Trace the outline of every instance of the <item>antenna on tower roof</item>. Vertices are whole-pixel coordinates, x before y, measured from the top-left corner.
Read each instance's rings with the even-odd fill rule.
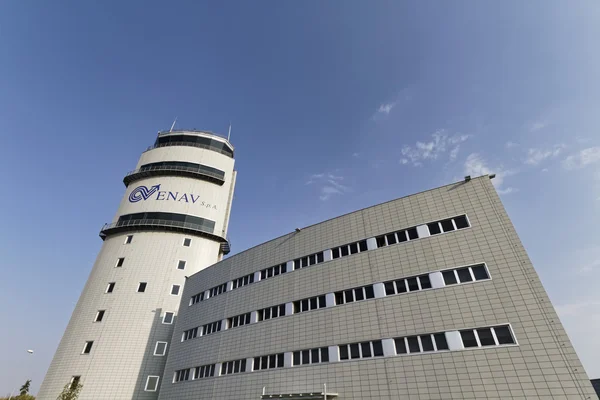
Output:
[[[178,117],[176,117],[170,129],[170,132],[172,132],[174,128]]]
[[[228,135],[227,139],[229,142],[231,131],[231,123],[230,121],[229,126]]]

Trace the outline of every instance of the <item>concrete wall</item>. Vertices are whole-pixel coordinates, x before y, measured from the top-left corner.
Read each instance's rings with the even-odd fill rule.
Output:
[[[229,258],[189,278],[184,291],[161,389],[160,399],[258,399],[264,386],[268,394],[322,391],[323,384],[342,399],[456,399],[505,398],[536,399],[555,398],[584,399],[594,395],[589,380],[488,177],[484,176],[410,196],[362,210],[312,226],[276,239]],[[497,325],[511,323],[518,345],[398,356],[386,353],[386,357],[272,369],[173,383],[174,372],[181,369],[265,355],[341,344]],[[262,308],[336,291],[485,261],[491,276],[490,280],[368,300],[296,314],[239,327],[181,342],[181,335],[184,330]],[[348,243],[466,213],[471,223],[470,228],[371,250],[311,266],[249,285],[190,306],[189,297],[217,285],[280,263]]]

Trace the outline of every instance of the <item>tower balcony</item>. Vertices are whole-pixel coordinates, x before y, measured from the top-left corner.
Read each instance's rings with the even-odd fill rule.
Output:
[[[212,168],[207,168],[202,166],[198,167],[178,165],[154,165],[150,166],[143,166],[136,170],[130,172],[123,178],[123,182],[127,187],[131,183],[144,178],[160,176],[181,176],[204,180],[214,183],[220,186],[224,185],[225,179],[224,173],[214,172],[219,170]]]

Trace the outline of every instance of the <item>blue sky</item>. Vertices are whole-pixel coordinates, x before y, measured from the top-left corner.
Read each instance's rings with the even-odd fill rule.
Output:
[[[495,184],[591,378],[600,378],[600,344],[590,333],[600,331],[600,249],[598,227],[600,204],[600,52],[600,2],[586,1],[422,2],[367,1],[293,2],[161,2],[157,1],[39,2],[17,0],[0,2],[0,117],[3,227],[0,231],[0,316],[3,327],[0,331],[0,394],[7,393],[30,377],[37,391],[102,243],[98,235],[101,225],[111,219],[125,190],[121,178],[134,167],[141,152],[153,142],[157,130],[168,129],[177,115],[177,127],[205,129],[225,133],[230,120],[239,173],[230,230],[233,251],[237,252],[290,231],[350,211],[461,179],[465,174],[497,173]]]

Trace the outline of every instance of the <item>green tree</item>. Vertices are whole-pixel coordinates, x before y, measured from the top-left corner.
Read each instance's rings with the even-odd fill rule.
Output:
[[[23,396],[28,394],[30,389],[31,380],[30,379],[26,381],[19,390],[20,390],[20,396]]]
[[[79,396],[81,390],[83,386],[78,379],[66,385],[61,393],[57,398],[57,400],[77,400]]]

